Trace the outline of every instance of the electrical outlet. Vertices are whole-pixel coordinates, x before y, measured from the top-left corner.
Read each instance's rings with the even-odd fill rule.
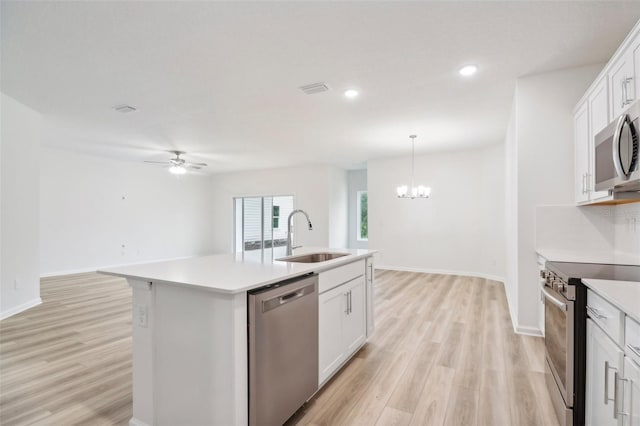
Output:
[[[135,305],[134,312],[134,320],[136,325],[143,328],[147,328],[148,324],[148,318],[147,305]]]

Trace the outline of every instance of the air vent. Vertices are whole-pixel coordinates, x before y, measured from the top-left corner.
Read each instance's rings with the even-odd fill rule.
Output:
[[[309,95],[328,91],[329,87],[323,82],[318,82],[320,83],[307,84],[309,85],[301,86],[300,88],[305,94]]]
[[[114,110],[121,113],[128,113],[135,112],[137,109],[135,107],[128,105],[124,104],[122,105],[118,105],[113,107]]]

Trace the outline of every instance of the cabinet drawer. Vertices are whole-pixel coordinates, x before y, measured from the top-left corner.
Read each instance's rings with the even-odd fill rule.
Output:
[[[636,363],[640,364],[640,324],[635,321],[626,315],[625,322],[625,344],[624,348],[626,355],[633,359]]]
[[[363,259],[319,273],[319,292],[320,294],[346,282],[365,274],[365,260]]]
[[[615,343],[621,347],[623,346],[623,328],[624,314],[610,303],[589,289],[587,297],[587,315],[605,331],[605,332]]]

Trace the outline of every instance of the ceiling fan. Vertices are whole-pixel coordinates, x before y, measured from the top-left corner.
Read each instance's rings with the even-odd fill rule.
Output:
[[[171,158],[167,161],[144,161],[147,163],[155,164],[159,164],[169,166],[169,171],[173,174],[181,175],[186,173],[188,168],[189,169],[197,170],[208,165],[205,163],[198,163],[188,162],[179,156],[186,154],[186,152],[180,151],[174,150],[176,151],[166,151],[175,155],[175,157]]]

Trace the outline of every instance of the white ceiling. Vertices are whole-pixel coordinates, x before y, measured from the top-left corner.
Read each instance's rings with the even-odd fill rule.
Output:
[[[180,149],[192,153],[191,159],[208,161],[212,172],[327,162],[351,169],[372,158],[410,153],[409,133],[417,133],[416,152],[458,149],[501,142],[504,136],[517,76],[607,61],[640,16],[640,2],[254,2],[2,2],[2,91],[44,114],[46,119],[45,144],[95,154],[138,161],[165,157],[161,150]],[[324,80],[333,90],[311,96],[301,93],[298,86]],[[457,68],[468,63],[478,63],[481,71],[469,80],[457,76]],[[125,103],[138,107],[137,113],[123,114],[113,111],[112,106]],[[358,88],[362,94],[353,101],[341,96],[345,88]]]

